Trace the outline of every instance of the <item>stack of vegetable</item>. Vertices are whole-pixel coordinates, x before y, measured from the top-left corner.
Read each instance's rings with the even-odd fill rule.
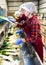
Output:
[[[19,37],[20,36],[15,34],[15,33],[18,28],[14,27],[16,26],[11,26],[9,29],[8,34],[6,36],[2,46],[1,45],[0,52],[1,55],[6,55],[15,54],[17,50],[17,48],[18,47],[19,48],[19,46],[16,46],[12,41],[13,41]],[[21,49],[18,49],[19,52],[20,50]]]

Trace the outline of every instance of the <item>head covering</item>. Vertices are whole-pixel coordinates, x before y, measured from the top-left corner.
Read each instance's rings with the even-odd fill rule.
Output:
[[[25,2],[27,3],[23,3],[20,7],[19,10],[20,12],[22,8],[31,13],[31,14],[35,12],[36,12],[36,8],[34,3],[30,2]]]

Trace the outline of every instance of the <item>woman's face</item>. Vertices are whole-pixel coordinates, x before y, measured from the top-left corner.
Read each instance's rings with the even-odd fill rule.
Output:
[[[29,18],[33,17],[32,16],[32,14],[27,11],[26,10],[22,8],[21,11],[23,14]]]
[[[22,7],[21,12],[24,14],[26,14],[24,15],[28,17],[30,13],[24,9]]]

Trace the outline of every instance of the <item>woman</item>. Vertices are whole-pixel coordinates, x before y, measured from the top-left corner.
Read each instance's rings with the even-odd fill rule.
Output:
[[[40,31],[40,23],[38,19],[37,20],[37,16],[35,16],[35,14],[36,12],[34,3],[30,2],[26,2],[28,3],[25,3],[21,5],[19,11],[22,13],[18,16],[20,17],[16,19],[18,21],[17,26],[23,29],[23,30],[26,34],[26,38],[20,39],[24,42],[26,42],[30,41],[30,42],[33,46],[38,54],[42,62],[43,62],[43,45]],[[26,21],[22,24],[20,21],[22,21],[22,20]],[[28,44],[28,43],[27,42],[27,44]]]

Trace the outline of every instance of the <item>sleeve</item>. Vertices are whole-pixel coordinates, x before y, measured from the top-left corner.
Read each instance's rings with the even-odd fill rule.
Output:
[[[38,35],[39,35],[40,31],[40,25],[37,23],[33,24],[35,23],[32,23],[31,28],[31,37],[30,38],[26,38],[26,41],[30,41],[31,43],[35,41],[36,40]]]
[[[24,26],[25,28],[26,23],[23,24],[19,23],[18,22],[17,27],[23,28]]]
[[[16,18],[16,21],[19,22],[23,20],[25,21],[27,18],[23,13],[22,17],[20,17]]]
[[[19,27],[23,28],[26,24],[27,23],[23,23],[23,25],[20,21],[24,20],[25,21],[26,20],[26,16],[23,14],[21,18],[20,17],[15,20],[18,22],[17,27]]]

